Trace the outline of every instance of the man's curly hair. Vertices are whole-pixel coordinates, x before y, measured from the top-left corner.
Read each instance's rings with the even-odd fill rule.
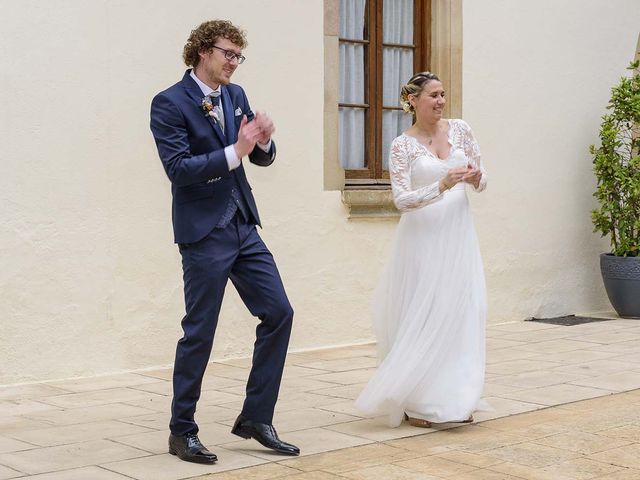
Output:
[[[210,20],[203,23],[192,31],[183,50],[183,57],[184,61],[187,66],[196,67],[200,60],[199,51],[211,49],[220,38],[224,38],[229,40],[242,49],[247,48],[247,41],[245,32],[226,20]]]

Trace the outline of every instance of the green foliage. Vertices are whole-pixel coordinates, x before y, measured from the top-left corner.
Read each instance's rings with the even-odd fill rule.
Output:
[[[623,77],[617,85],[612,88],[611,97],[607,108],[611,112],[603,116],[600,133],[600,147],[590,146],[590,151],[593,156],[593,166],[597,181],[597,188],[594,195],[601,205],[592,212],[592,220],[595,227],[594,231],[600,232],[604,236],[609,235],[611,239],[612,253],[618,256],[640,256],[640,69],[640,61],[632,62],[629,68],[632,72],[631,77]]]

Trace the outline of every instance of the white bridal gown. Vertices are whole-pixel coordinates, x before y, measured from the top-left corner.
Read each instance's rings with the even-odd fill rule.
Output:
[[[445,159],[440,159],[414,138],[403,134],[396,138],[391,145],[389,167],[395,204],[402,213],[391,249],[391,254],[374,296],[373,307],[373,321],[378,347],[379,367],[356,401],[356,408],[373,415],[387,415],[390,426],[400,425],[405,411],[409,416],[436,422],[463,421],[478,409],[484,381],[486,293],[481,257],[464,184],[460,183],[440,195],[438,183],[449,169],[472,164],[482,169],[483,173],[478,192],[486,187],[486,177],[480,161],[480,151],[468,125],[463,120],[449,120],[450,155]]]

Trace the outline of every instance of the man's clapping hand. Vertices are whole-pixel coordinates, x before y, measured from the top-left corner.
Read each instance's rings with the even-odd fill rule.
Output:
[[[260,137],[258,140],[259,143],[263,145],[267,144],[271,138],[272,134],[276,131],[273,123],[270,117],[266,113],[262,112],[257,112],[253,122],[259,126],[260,130]]]
[[[252,152],[257,142],[261,137],[262,133],[260,127],[256,121],[248,122],[246,115],[243,115],[238,134],[237,141],[234,145],[235,150],[237,155],[240,159]]]
[[[248,123],[246,115],[243,115],[239,129],[237,141],[234,146],[238,158],[242,158],[252,152],[257,142],[264,145],[270,141],[272,135],[275,130],[272,120],[264,113],[258,112],[252,121]]]

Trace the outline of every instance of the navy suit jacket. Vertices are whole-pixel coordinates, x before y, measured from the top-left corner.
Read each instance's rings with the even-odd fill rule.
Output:
[[[172,217],[175,243],[194,243],[202,239],[215,227],[227,208],[233,184],[237,185],[256,223],[260,225],[257,208],[242,164],[230,173],[223,148],[236,142],[242,116],[246,115],[249,122],[255,118],[243,89],[235,84],[221,85],[222,104],[224,112],[225,134],[212,117],[206,116],[202,107],[203,93],[187,69],[182,80],[154,97],[151,106],[151,129],[166,173],[171,182],[172,198]],[[269,166],[275,159],[275,144],[272,140],[270,152],[265,152],[257,146],[249,155],[250,162],[262,166]]]

